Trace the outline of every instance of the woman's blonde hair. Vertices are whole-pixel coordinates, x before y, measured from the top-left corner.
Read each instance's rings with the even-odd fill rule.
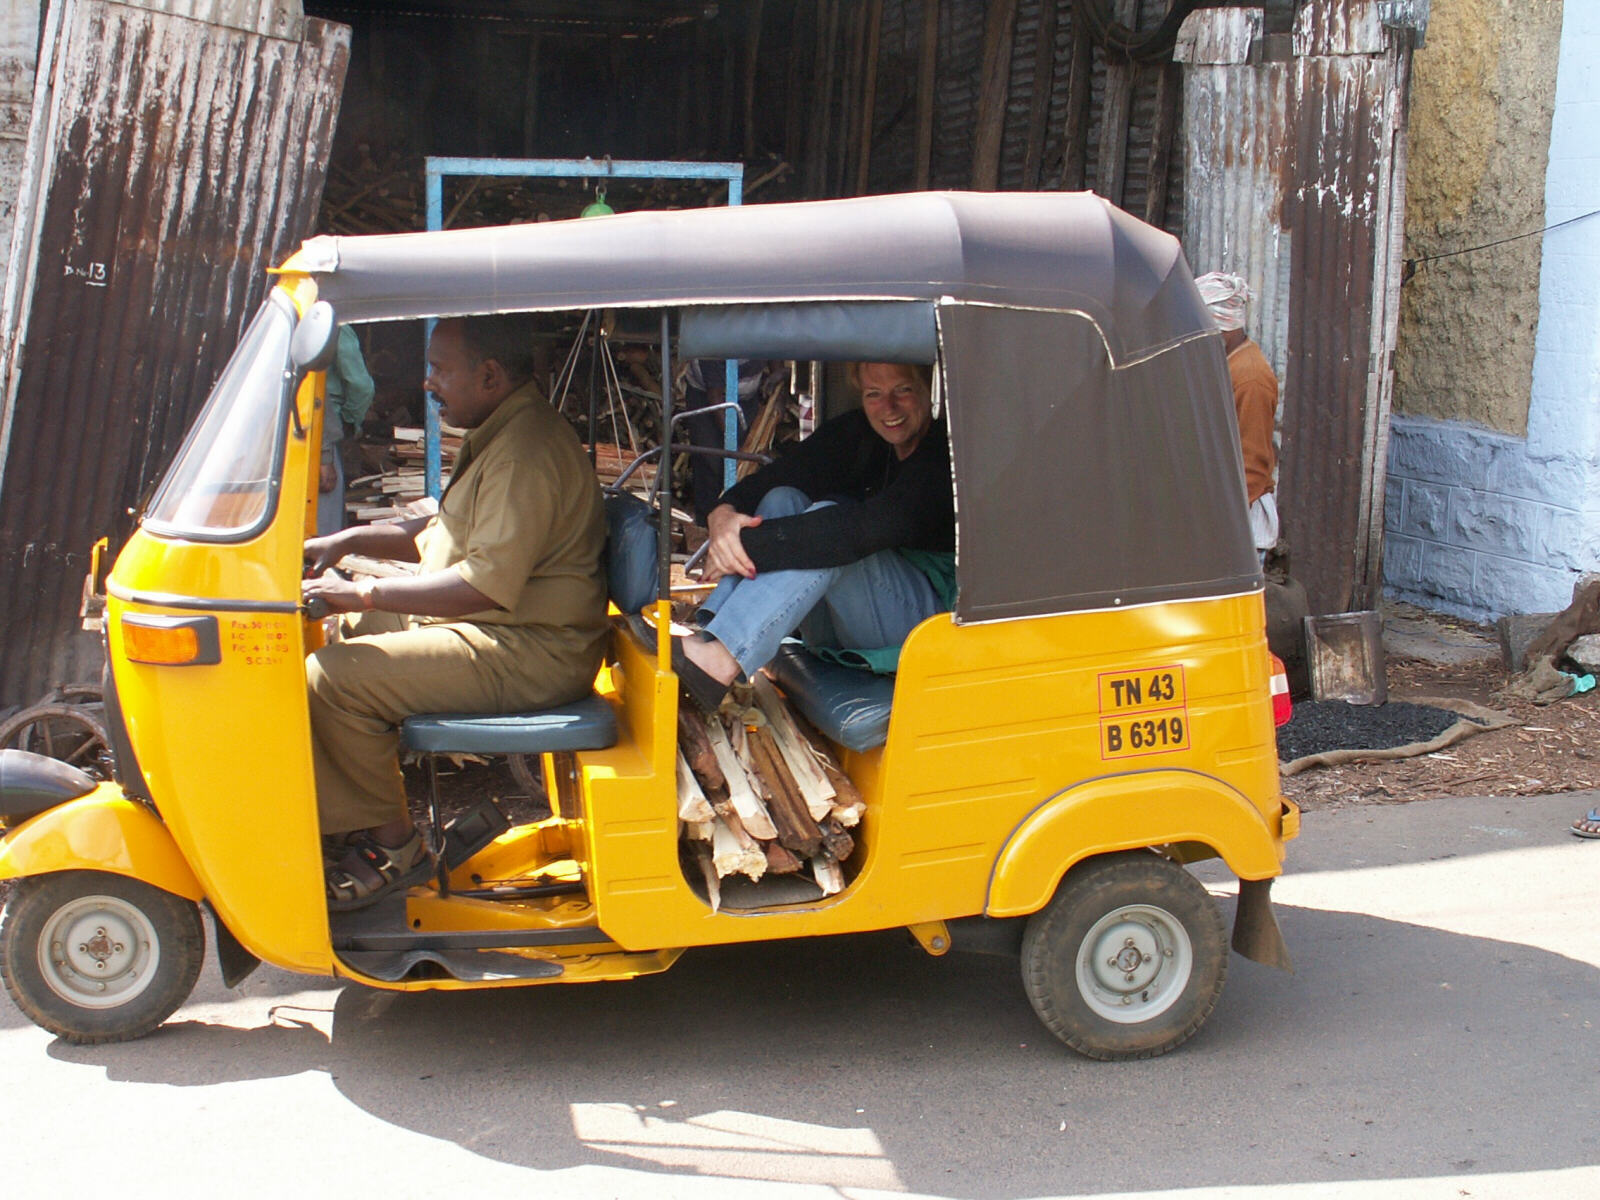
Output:
[[[905,371],[921,384],[925,391],[931,393],[932,381],[932,368],[929,364],[911,363],[892,363],[887,365],[897,367]],[[868,362],[849,362],[847,366],[847,380],[857,393],[862,392],[861,372],[864,367],[873,364]]]

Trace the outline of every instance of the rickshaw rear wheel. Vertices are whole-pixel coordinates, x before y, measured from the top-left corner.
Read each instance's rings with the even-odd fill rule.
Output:
[[[132,878],[95,871],[66,871],[17,880],[0,923],[0,976],[15,1003],[32,1022],[72,1043],[90,1044],[131,1040],[151,1031],[169,1017],[193,990],[204,958],[204,931],[198,907],[192,902]]]
[[[1196,1032],[1214,1008],[1225,982],[1228,954],[1223,920],[1216,904],[1198,880],[1178,864],[1151,852],[1135,852],[1092,859],[1070,871],[1049,905],[1029,919],[1021,949],[1024,987],[1037,1014],[1052,1033],[1080,1054],[1099,1060],[1150,1058],[1176,1048]]]

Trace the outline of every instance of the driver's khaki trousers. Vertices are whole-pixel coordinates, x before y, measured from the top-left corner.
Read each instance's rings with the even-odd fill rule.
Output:
[[[599,664],[605,636],[548,627],[486,626],[460,622],[405,627],[405,617],[371,612],[347,627],[345,638],[308,655],[307,670],[316,789],[322,832],[336,834],[383,825],[407,814],[406,794],[399,764],[399,722],[417,713],[479,713],[532,711],[569,702],[589,693]]]

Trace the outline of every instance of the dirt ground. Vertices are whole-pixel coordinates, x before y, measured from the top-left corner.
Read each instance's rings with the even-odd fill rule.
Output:
[[[1411,700],[1431,696],[1465,699],[1511,715],[1517,724],[1472,736],[1443,750],[1413,758],[1312,768],[1283,780],[1284,795],[1308,811],[1367,804],[1392,804],[1445,796],[1514,796],[1600,788],[1600,692],[1592,692],[1545,706],[1505,699],[1497,694],[1508,680],[1501,665],[1445,666],[1423,660],[1390,658],[1387,665],[1389,700]]]

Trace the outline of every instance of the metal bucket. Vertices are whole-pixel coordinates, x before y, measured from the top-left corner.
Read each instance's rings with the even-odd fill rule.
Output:
[[[1348,613],[1307,616],[1304,620],[1308,672],[1312,700],[1338,700],[1361,705],[1381,705],[1387,700],[1387,689],[1381,618],[1377,611],[1368,610]]]

